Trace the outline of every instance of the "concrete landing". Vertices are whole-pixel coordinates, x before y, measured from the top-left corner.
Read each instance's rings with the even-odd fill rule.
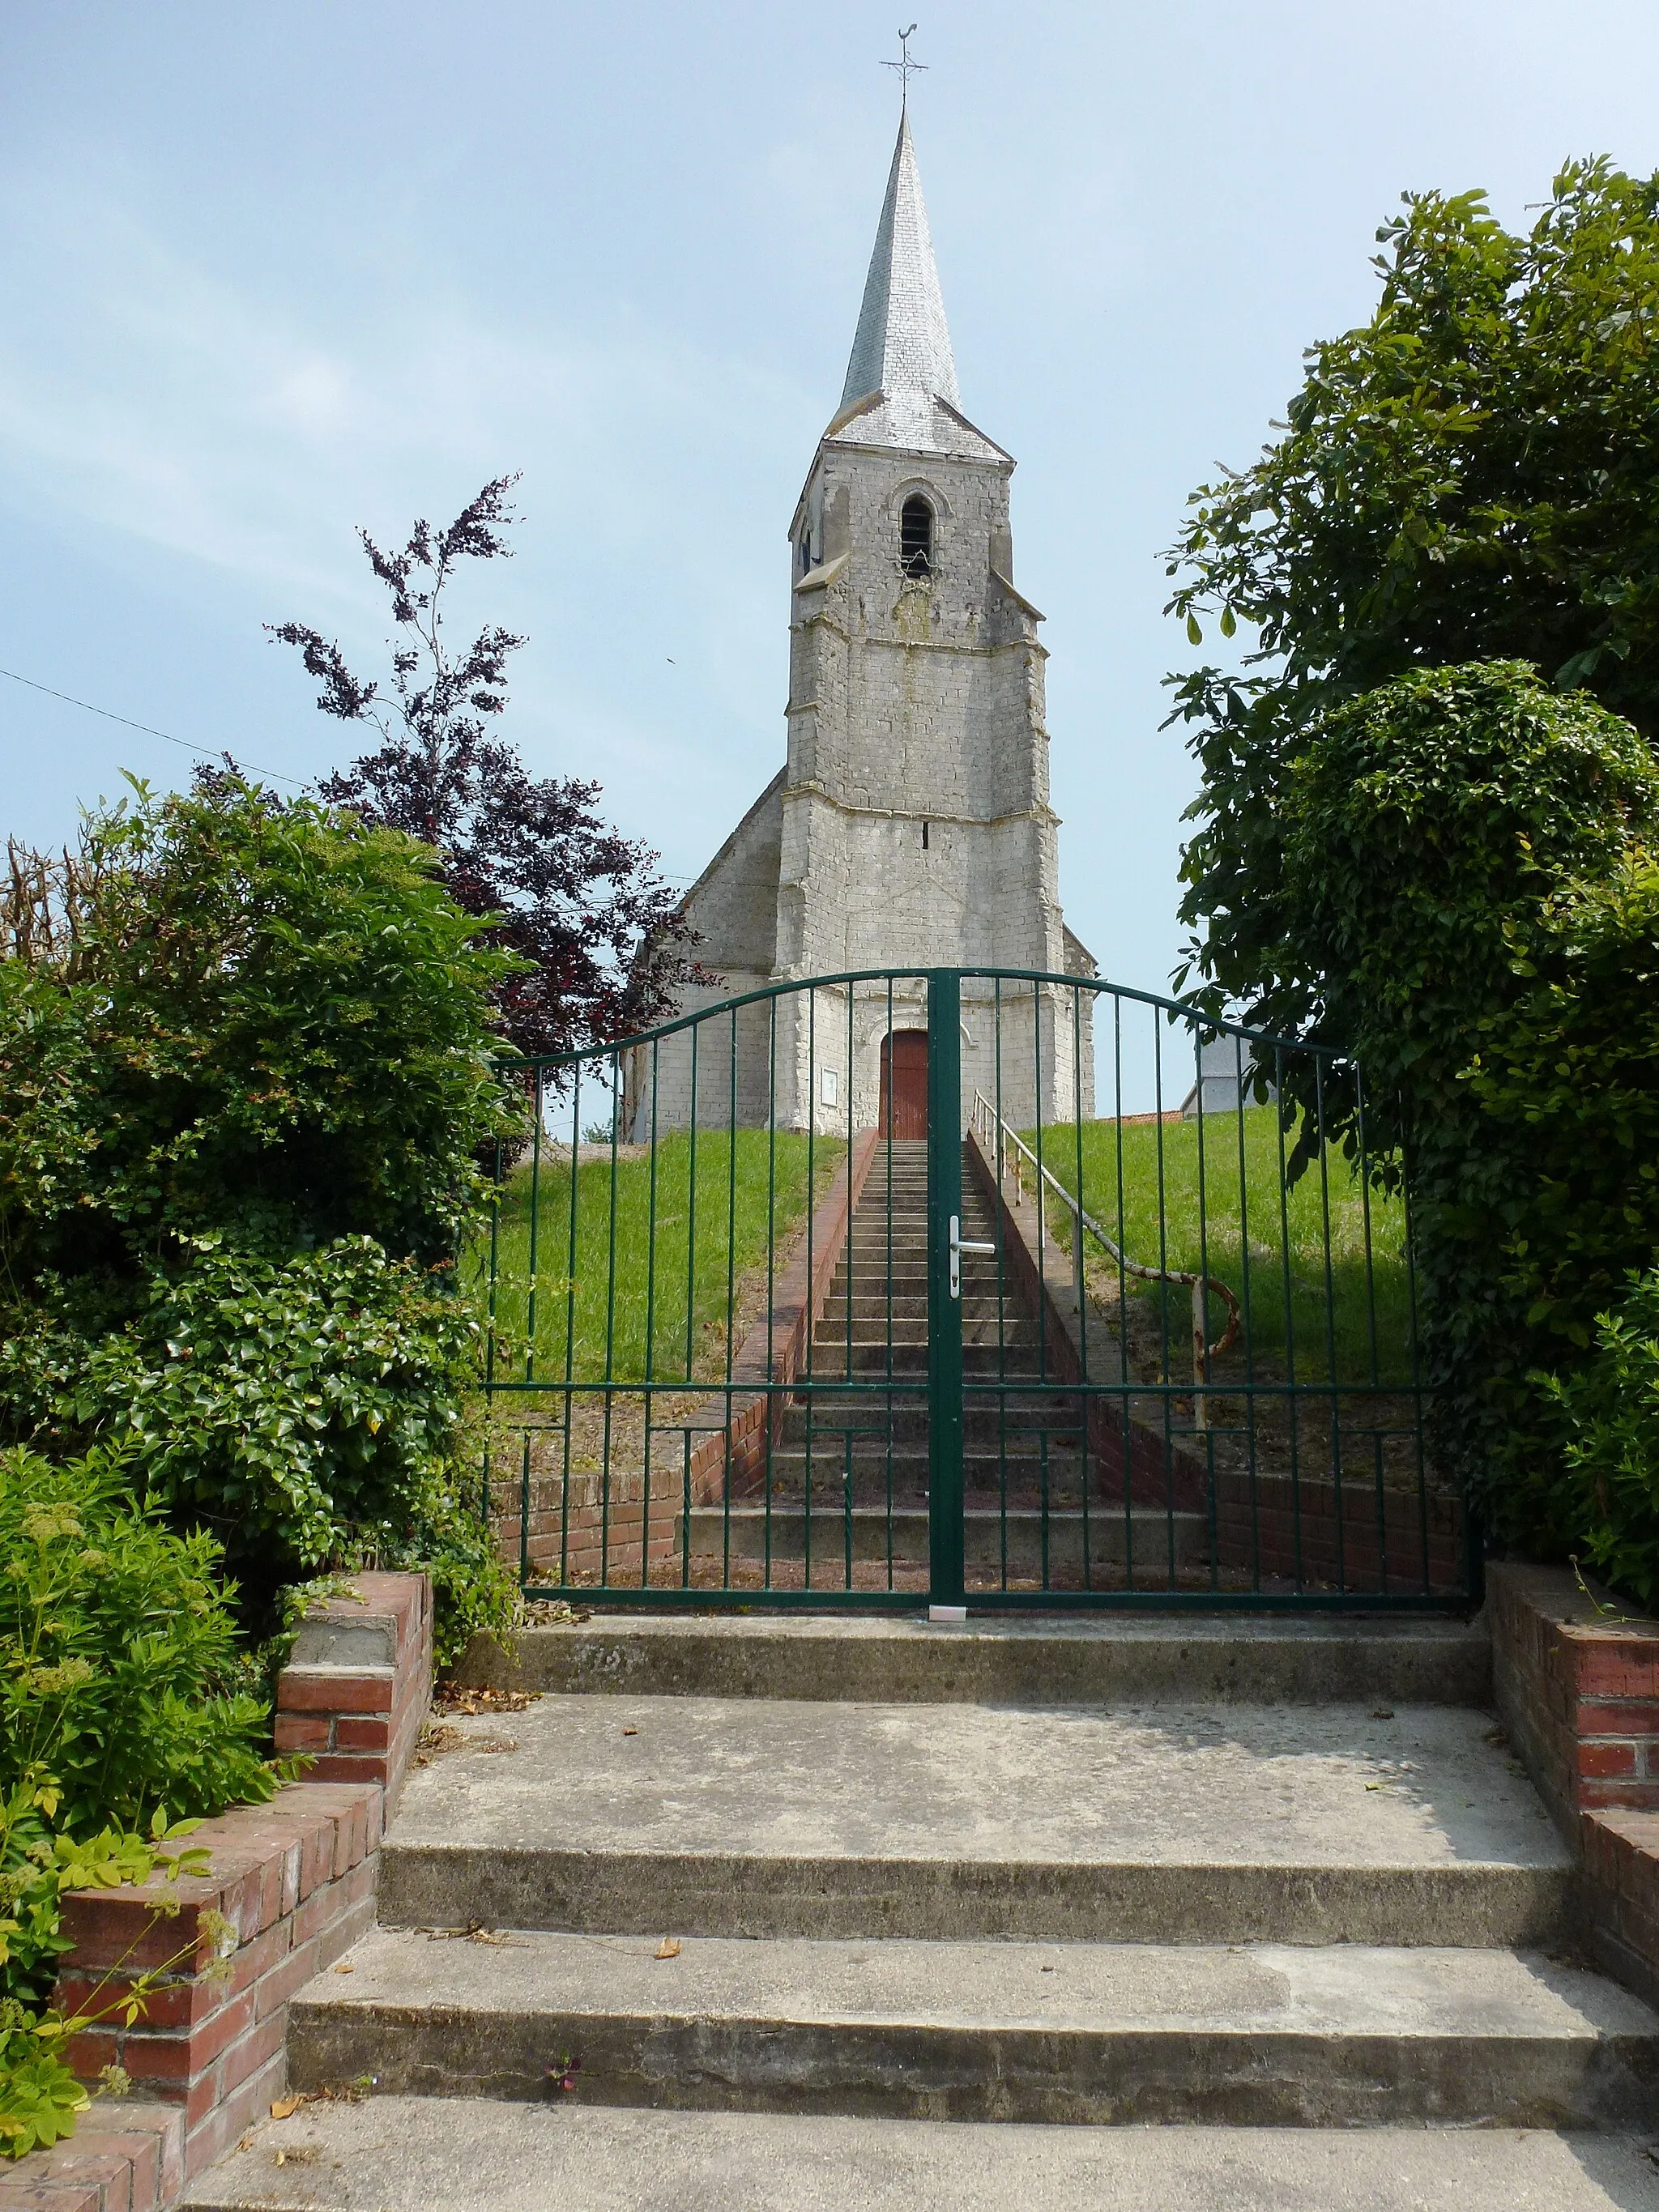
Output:
[[[1568,1905],[1571,1859],[1522,1774],[1489,1738],[1487,1718],[1452,1706],[1245,1706],[1042,1709],[615,1696],[550,1697],[510,1717],[459,1723],[464,1734],[516,1748],[453,1752],[412,1778],[383,1856],[382,1923],[766,1936],[969,1938],[1011,1936],[1078,1941],[1491,1945],[1548,1942]]]
[[[371,2075],[389,2092],[529,2100],[547,2094],[552,2057],[572,2054],[577,2102],[929,2119],[1328,2126],[1406,2122],[1595,2126],[1659,2117],[1659,2016],[1598,1976],[1510,1951],[1086,1944],[748,1942],[690,1937],[666,1960],[654,1938],[517,1933],[487,1942],[379,1931],[351,1954],[351,1973],[325,1972],[295,2002],[289,2044],[293,2086],[314,2089]]]
[[[512,1659],[481,1638],[462,1674],[474,1683],[562,1692],[939,1703],[963,1700],[1045,1705],[1153,1701],[1320,1704],[1333,1698],[1373,1703],[1481,1705],[1490,1698],[1490,1649],[1483,1627],[1455,1620],[1382,1616],[1334,1619],[1169,1613],[1079,1617],[985,1615],[945,1627],[911,1616],[600,1614],[576,1625],[520,1632]]]
[[[189,2188],[184,2212],[909,2212],[934,2204],[964,2212],[1659,2212],[1659,2172],[1639,2139],[1483,2130],[1249,2130],[1154,2128],[1103,2130],[659,2112],[374,2097],[362,2104],[303,2107],[290,2120],[256,2126],[242,2149]]]

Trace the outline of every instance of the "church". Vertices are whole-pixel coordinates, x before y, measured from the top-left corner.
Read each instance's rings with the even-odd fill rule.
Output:
[[[725,1044],[708,1025],[694,1079],[687,1037],[663,1041],[649,1074],[637,1053],[627,1073],[624,1127],[685,1126],[695,1079],[697,1123],[738,1123],[920,1134],[926,1118],[926,981],[930,966],[1092,977],[1096,963],[1061,918],[1056,817],[1050,805],[1041,614],[1015,586],[1009,495],[1014,461],[963,413],[908,113],[901,123],[839,410],[822,434],[790,526],[787,757],[686,895],[683,908],[716,984],[684,994],[684,1011],[774,985],[878,969],[894,978],[794,991],[741,1011]],[[964,974],[962,988],[964,1116],[975,1086],[998,1094],[1015,1126],[1093,1113],[1092,993]]]

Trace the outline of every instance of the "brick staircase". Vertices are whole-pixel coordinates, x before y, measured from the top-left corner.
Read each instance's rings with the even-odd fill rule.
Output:
[[[1659,2207],[1659,2176],[1641,2143],[1659,2124],[1659,2015],[1580,1961],[1574,1859],[1492,1726],[1485,1631],[1437,1620],[1026,1620],[938,1628],[916,1620],[607,1617],[523,1635],[517,1680],[544,1692],[523,1711],[455,1721],[463,1744],[412,1778],[383,1850],[379,1927],[294,2001],[288,2050],[293,2089],[315,2097],[373,2077],[366,2101],[318,2100],[259,2127],[185,2198],[194,2212],[398,2206],[399,2212],[738,2207],[1120,2205],[1174,2212],[1361,2206],[1431,2212]]]

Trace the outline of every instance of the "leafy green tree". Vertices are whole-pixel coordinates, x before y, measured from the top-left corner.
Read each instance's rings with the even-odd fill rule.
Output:
[[[1478,193],[1407,195],[1405,213],[1379,231],[1382,296],[1368,325],[1315,346],[1279,435],[1253,465],[1200,490],[1170,562],[1173,608],[1197,644],[1213,619],[1224,636],[1253,626],[1256,637],[1242,675],[1205,665],[1175,684],[1176,706],[1203,774],[1183,863],[1182,918],[1195,932],[1187,966],[1212,1005],[1239,1004],[1279,1033],[1334,1036],[1322,975],[1297,938],[1283,896],[1285,803],[1294,763],[1317,716],[1412,668],[1490,659],[1526,660],[1563,691],[1583,686],[1650,739],[1659,733],[1659,178],[1633,179],[1599,161],[1570,163],[1528,234],[1506,232]]]

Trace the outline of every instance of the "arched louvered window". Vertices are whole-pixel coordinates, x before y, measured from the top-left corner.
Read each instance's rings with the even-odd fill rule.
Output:
[[[913,495],[905,500],[900,515],[900,565],[906,574],[915,577],[931,576],[933,568],[933,512],[927,500],[920,495]]]

